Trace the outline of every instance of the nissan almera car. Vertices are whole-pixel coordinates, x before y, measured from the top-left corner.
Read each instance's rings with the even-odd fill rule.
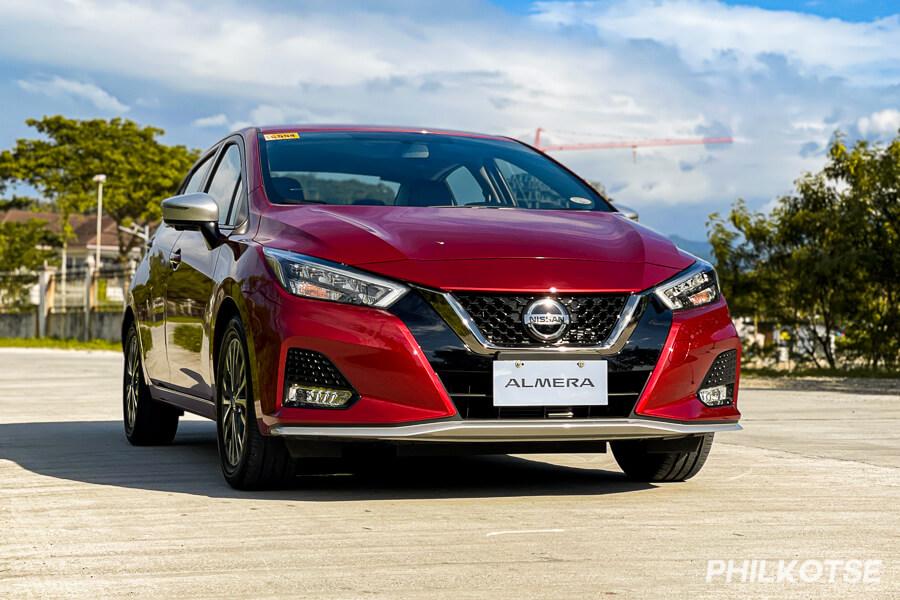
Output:
[[[624,217],[602,194],[553,159],[516,140],[486,135],[432,130],[351,126],[251,127],[226,137],[204,153],[187,175],[177,195],[162,202],[163,220],[130,286],[122,328],[125,357],[123,406],[126,437],[135,445],[170,443],[184,410],[216,420],[220,464],[228,484],[241,489],[278,485],[307,457],[464,453],[605,452],[609,447],[627,476],[645,481],[676,481],[692,477],[704,465],[716,432],[739,429],[737,402],[740,345],[712,266],[680,250],[664,237]]]

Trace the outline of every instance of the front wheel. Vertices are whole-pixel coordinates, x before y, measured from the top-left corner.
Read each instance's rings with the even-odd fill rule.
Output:
[[[252,389],[252,380],[244,328],[239,318],[234,317],[228,324],[219,349],[216,375],[217,417],[217,433],[220,462],[225,479],[233,488],[246,490],[273,487],[287,483],[293,474],[293,462],[282,439],[262,435],[257,424]]]
[[[173,440],[177,430],[180,411],[172,406],[154,400],[151,396],[149,388],[144,380],[141,355],[136,328],[132,322],[125,339],[125,358],[123,384],[123,418],[126,437],[131,444],[137,446],[170,444]]]
[[[621,468],[630,479],[649,482],[667,482],[684,481],[696,475],[703,466],[709,454],[713,441],[714,434],[709,433],[671,440],[624,440],[610,443],[614,457]]]

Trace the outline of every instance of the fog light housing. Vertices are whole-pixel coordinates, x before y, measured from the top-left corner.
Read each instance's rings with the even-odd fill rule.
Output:
[[[354,395],[353,391],[298,384],[289,385],[283,405],[287,407],[300,407],[341,408],[345,406],[353,399]]]
[[[699,390],[698,395],[701,402],[706,405],[712,407],[724,406],[732,403],[727,385],[720,385],[718,386],[712,387]]]
[[[336,409],[346,409],[359,398],[359,394],[333,363],[322,353],[308,349],[288,348],[284,369],[285,370],[282,405],[291,408]]]
[[[735,398],[735,386],[737,379],[738,357],[737,350],[732,349],[721,353],[713,361],[697,393],[698,399],[705,405],[711,407],[719,407],[733,405]]]

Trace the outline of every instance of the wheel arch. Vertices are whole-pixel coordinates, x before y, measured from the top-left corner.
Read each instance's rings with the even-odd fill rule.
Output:
[[[220,352],[220,346],[229,321],[236,316],[244,320],[239,309],[237,304],[233,298],[225,295],[219,304],[213,324],[213,331],[211,349],[211,355],[212,367],[211,372],[215,375],[217,371]]]
[[[251,382],[256,390],[257,383],[255,341],[253,332],[249,307],[239,283],[233,279],[229,278],[222,282],[216,294],[216,301],[213,314],[215,315],[210,325],[211,330],[209,335],[210,345],[209,349],[211,366],[210,370],[214,387],[217,375],[220,345],[230,319],[236,316],[241,320],[245,330],[251,370]]]
[[[238,283],[233,280],[227,280],[220,286],[213,320],[211,324],[210,343],[210,355],[213,396],[214,402],[217,397],[218,373],[218,368],[221,346],[229,321],[235,316],[239,318],[243,325],[248,354],[248,367],[250,375],[250,380],[258,427],[262,413],[259,392],[260,388],[259,373],[257,366],[254,330],[251,321],[251,314],[246,300]]]
[[[121,340],[123,351],[125,350],[126,339],[130,326],[136,322],[135,312],[129,304],[125,309],[123,315],[121,329]]]

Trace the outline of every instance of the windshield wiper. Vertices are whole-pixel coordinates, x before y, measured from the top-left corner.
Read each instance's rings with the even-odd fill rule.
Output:
[[[512,205],[503,205],[491,203],[470,203],[468,204],[458,205],[454,205],[455,207],[460,208],[473,208],[494,209],[513,208],[517,208]]]
[[[286,205],[312,204],[329,204],[328,202],[320,200],[298,199],[293,199],[291,200],[282,200],[281,204]]]

